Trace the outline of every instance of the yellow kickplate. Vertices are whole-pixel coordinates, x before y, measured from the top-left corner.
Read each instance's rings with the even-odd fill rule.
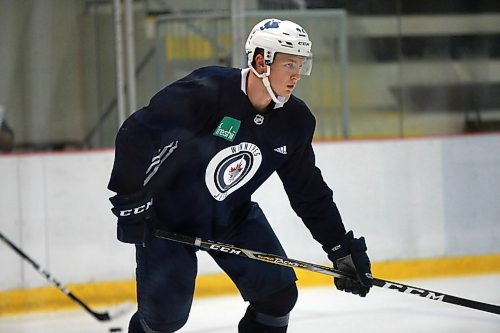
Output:
[[[373,263],[372,267],[373,275],[378,278],[396,281],[411,279],[463,276],[500,273],[500,254],[485,255],[397,261]],[[51,311],[79,307],[56,287],[48,287],[0,291],[0,316],[11,315],[30,312]],[[91,308],[108,306],[124,302],[135,302],[135,281],[131,280],[115,281],[68,285],[69,290]],[[233,282],[225,274],[199,275],[196,282],[195,297],[204,297],[236,294],[237,290]],[[297,269],[298,283],[299,288],[332,284],[332,277],[304,270]]]

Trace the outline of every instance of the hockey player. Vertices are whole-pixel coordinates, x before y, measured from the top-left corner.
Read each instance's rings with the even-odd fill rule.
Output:
[[[310,74],[312,62],[311,43],[305,30],[294,22],[266,19],[256,25],[250,33],[246,45],[249,69],[214,67],[201,68],[159,91],[146,106],[136,112],[125,121],[117,134],[115,160],[108,188],[118,194],[111,198],[113,212],[118,218],[118,240],[136,244],[136,273],[138,310],[130,320],[129,332],[175,332],[186,323],[191,307],[197,270],[196,247],[155,238],[151,232],[158,228],[192,236],[196,236],[255,250],[286,256],[285,252],[258,204],[251,201],[251,195],[275,170],[281,180],[291,205],[337,268],[353,273],[358,279],[335,279],[336,288],[362,296],[367,294],[372,284],[371,271],[364,238],[354,238],[353,233],[346,230],[330,190],[317,167],[311,143],[315,126],[315,119],[304,102],[291,94],[302,76]],[[238,332],[282,333],[287,331],[289,314],[297,299],[296,277],[292,269],[222,253],[208,253],[236,285],[243,298],[249,305],[238,326]]]

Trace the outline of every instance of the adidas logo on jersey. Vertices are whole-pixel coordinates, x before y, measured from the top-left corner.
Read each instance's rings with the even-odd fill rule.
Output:
[[[275,149],[273,150],[281,154],[285,155],[287,154],[287,150],[286,145]]]

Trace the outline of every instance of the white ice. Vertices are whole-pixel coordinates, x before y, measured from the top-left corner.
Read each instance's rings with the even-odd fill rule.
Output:
[[[332,332],[337,333],[376,332],[391,333],[432,332],[469,333],[474,332],[487,333],[500,332],[500,315],[493,314],[451,304],[444,303],[398,292],[374,287],[366,299],[340,292],[331,287],[303,288],[299,290],[299,299],[290,319],[288,333],[323,333]],[[0,318],[0,333],[7,333],[107,333],[111,327],[120,327],[124,333],[132,310],[110,322],[99,322],[82,310]],[[195,298],[188,324],[178,332],[185,333],[235,333],[238,322],[247,305],[237,296],[228,297],[202,298]],[[482,302],[500,305],[500,275],[483,275],[483,276],[405,281],[403,283]]]

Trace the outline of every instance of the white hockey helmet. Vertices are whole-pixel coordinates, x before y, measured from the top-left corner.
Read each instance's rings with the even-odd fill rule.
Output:
[[[249,35],[245,47],[248,59],[248,65],[251,69],[256,48],[261,48],[264,52],[265,65],[270,65],[273,61],[276,52],[302,56],[305,58],[305,62],[300,71],[300,75],[309,75],[312,68],[312,56],[311,49],[312,43],[309,39],[308,35],[304,29],[299,25],[291,21],[283,21],[273,18],[263,20],[254,26]]]

